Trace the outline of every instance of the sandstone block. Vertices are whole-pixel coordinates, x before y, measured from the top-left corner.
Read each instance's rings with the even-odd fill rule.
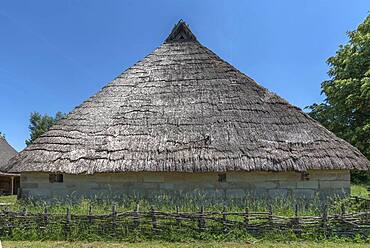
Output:
[[[38,188],[39,187],[38,183],[21,183],[21,187],[24,188],[30,189],[34,188]]]
[[[262,181],[264,182],[255,182],[254,184],[256,189],[259,188],[270,189],[277,188],[278,184],[278,182],[266,181]]]
[[[320,189],[337,189],[346,188],[350,188],[350,181],[321,181],[321,180],[319,181]]]
[[[319,182],[316,180],[308,180],[306,181],[298,181],[297,184],[297,188],[300,189],[318,189],[319,187]]]
[[[160,183],[159,187],[161,188],[159,189],[170,190],[175,190],[176,187],[174,183]]]
[[[350,180],[350,174],[349,170],[310,170],[309,173],[310,176],[309,176],[311,180],[324,180],[328,181],[343,180]]]
[[[279,181],[279,188],[292,189],[293,189],[297,188],[297,181]]]

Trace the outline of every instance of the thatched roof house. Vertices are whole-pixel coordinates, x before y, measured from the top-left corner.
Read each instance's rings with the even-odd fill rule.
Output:
[[[241,182],[235,189],[239,197],[250,188],[268,193],[272,190],[279,189],[278,194],[298,190],[298,181],[310,179],[309,189],[320,190],[320,181],[339,180],[336,190],[349,191],[349,169],[369,170],[370,163],[358,150],[326,129],[298,108],[291,105],[285,100],[264,88],[200,44],[184,22],[180,21],[162,45],[116,78],[95,95],[84,102],[18,155],[9,165],[10,172],[21,172],[25,180],[21,182],[24,192],[35,194],[41,191],[46,194],[52,193],[48,182],[36,184],[32,177],[39,179],[53,173],[64,175],[64,184],[79,182],[77,187],[65,187],[79,192],[86,185],[97,180],[111,184],[129,181],[130,192],[149,182],[158,182],[151,189],[164,189],[166,184],[171,191],[179,188],[204,189],[201,183],[206,183],[208,188],[225,188],[226,182]],[[271,188],[262,185],[273,180],[293,182],[285,188],[282,183],[273,184]],[[250,185],[249,177],[262,183]],[[102,191],[105,187],[100,185],[93,188]],[[182,186],[175,184],[180,180]],[[194,179],[190,182],[188,176]],[[195,186],[184,185],[188,183]]]
[[[6,166],[9,160],[17,154],[17,151],[11,146],[8,143],[4,137],[0,135],[0,195],[3,194],[16,194],[17,192],[17,188],[19,188],[19,180],[20,174],[16,173],[8,173],[6,170]]]

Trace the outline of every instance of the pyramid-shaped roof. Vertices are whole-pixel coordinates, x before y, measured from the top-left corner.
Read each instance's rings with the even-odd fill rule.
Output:
[[[11,146],[9,144],[6,140],[5,138],[0,135],[0,175],[4,175],[6,171],[6,166],[9,160],[17,154],[17,151]]]
[[[162,45],[116,78],[95,95],[84,102],[56,124],[47,132],[37,139],[8,164],[11,172],[29,171],[58,172],[75,174],[84,173],[139,171],[217,172],[245,170],[284,171],[288,170],[303,171],[310,169],[370,169],[370,163],[358,150],[326,129],[298,108],[262,87],[199,43],[186,24],[180,20]]]

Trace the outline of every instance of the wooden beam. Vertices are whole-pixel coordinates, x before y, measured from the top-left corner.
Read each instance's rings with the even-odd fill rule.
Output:
[[[14,193],[14,178],[12,175],[11,180],[11,187],[10,194],[13,195]]]

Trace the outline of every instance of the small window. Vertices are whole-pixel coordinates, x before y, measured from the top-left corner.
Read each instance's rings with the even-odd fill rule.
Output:
[[[62,183],[63,181],[63,174],[59,174],[54,173],[50,174],[49,175],[49,182],[52,183]]]
[[[223,174],[218,174],[218,182],[226,182],[226,173],[221,173]]]
[[[301,180],[304,181],[310,180],[309,173],[307,172],[301,172]]]

